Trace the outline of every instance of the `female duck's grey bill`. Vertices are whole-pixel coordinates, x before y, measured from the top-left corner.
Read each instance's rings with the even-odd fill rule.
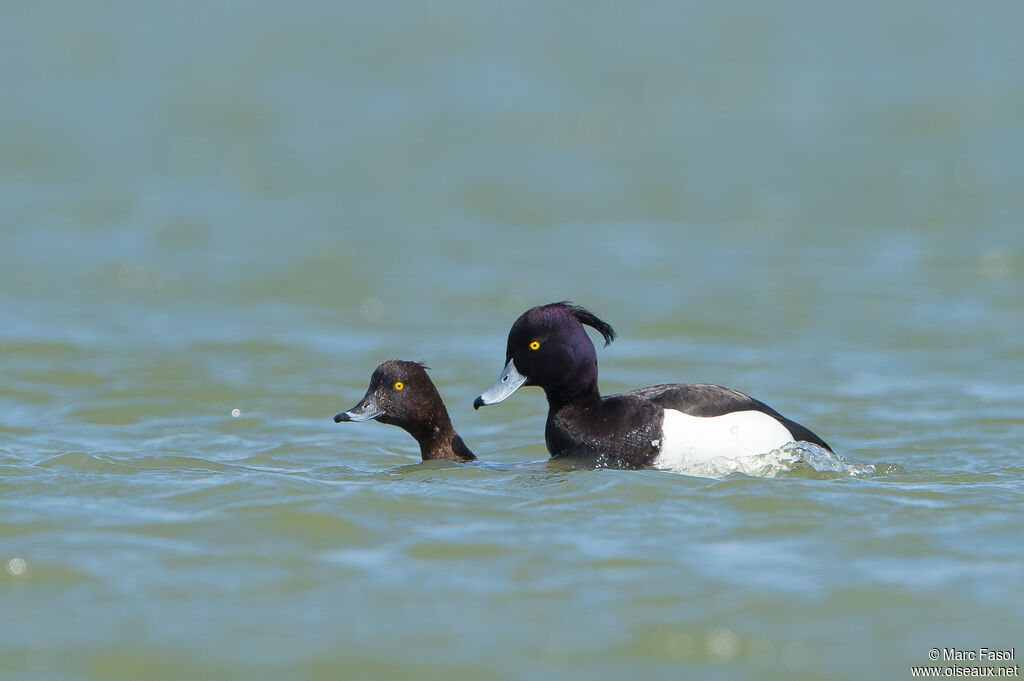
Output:
[[[380,408],[374,395],[366,395],[356,406],[349,410],[338,414],[334,418],[335,423],[346,422],[360,422],[370,420],[382,415],[385,411]]]
[[[484,406],[496,404],[506,399],[527,381],[527,377],[520,374],[514,365],[513,360],[510,360],[493,386],[475,399],[474,404],[474,409]]]

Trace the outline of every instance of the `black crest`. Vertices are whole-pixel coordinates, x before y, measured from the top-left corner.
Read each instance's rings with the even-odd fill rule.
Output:
[[[611,325],[597,317],[597,316],[585,308],[566,302],[565,304],[569,309],[571,313],[580,323],[590,326],[598,331],[604,339],[606,348],[615,338],[616,334]]]

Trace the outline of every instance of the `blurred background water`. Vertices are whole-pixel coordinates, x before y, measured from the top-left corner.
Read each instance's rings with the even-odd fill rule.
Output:
[[[9,679],[137,679],[908,678],[932,648],[1018,647],[1024,643],[1021,426],[1024,422],[1024,228],[1024,5],[1018,2],[806,2],[478,3],[68,2],[4,2],[0,24],[0,606],[0,668]],[[527,307],[566,298],[587,306],[616,326],[620,340],[599,352],[604,393],[668,381],[717,382],[755,395],[824,436],[858,474],[796,465],[764,475],[688,476],[662,471],[573,470],[545,464],[543,395],[527,389],[500,406],[474,413],[470,403],[499,373],[508,326]],[[391,357],[427,361],[456,425],[484,465],[420,464],[416,443],[397,428],[330,422],[362,395],[373,367]]]

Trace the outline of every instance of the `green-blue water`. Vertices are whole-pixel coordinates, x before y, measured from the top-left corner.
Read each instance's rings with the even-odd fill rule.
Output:
[[[1020,434],[1024,425],[1024,4],[743,2],[547,3],[98,2],[5,2],[0,21],[0,661],[3,679],[536,679],[545,678],[904,679],[936,649],[1024,648],[1024,467]],[[577,470],[545,464],[543,395],[533,388],[477,413],[470,403],[499,373],[508,326],[526,307],[565,298],[588,306],[615,326],[620,339],[598,353],[605,393],[668,381],[716,382],[751,393],[821,434],[851,466],[843,471],[800,464],[709,478],[662,471]],[[484,464],[419,463],[417,444],[398,428],[330,421],[360,398],[375,365],[391,357],[426,361],[460,432]]]

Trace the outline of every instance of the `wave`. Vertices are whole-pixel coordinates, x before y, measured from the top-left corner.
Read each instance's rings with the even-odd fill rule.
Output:
[[[756,477],[773,478],[790,474],[812,477],[869,477],[877,474],[876,466],[872,464],[856,464],[848,462],[842,456],[813,444],[805,442],[792,442],[782,447],[762,454],[736,457],[719,457],[706,461],[658,468],[696,477],[717,478],[738,473]]]

